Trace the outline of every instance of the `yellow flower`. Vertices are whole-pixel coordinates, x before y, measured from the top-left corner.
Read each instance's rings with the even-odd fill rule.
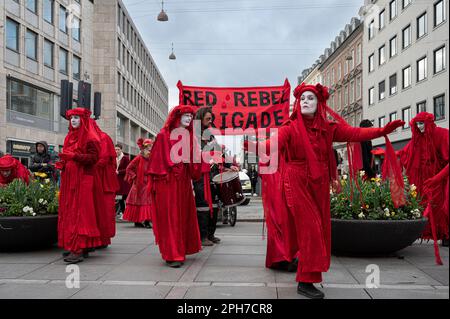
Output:
[[[411,192],[411,196],[414,198],[418,197],[417,196],[417,192],[416,191],[412,191],[414,192]]]
[[[366,209],[369,209],[369,205],[366,205]]]

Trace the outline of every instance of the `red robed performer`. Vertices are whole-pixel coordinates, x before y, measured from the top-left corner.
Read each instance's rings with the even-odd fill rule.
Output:
[[[0,186],[6,185],[10,183],[16,179],[20,179],[24,181],[24,182],[28,184],[30,174],[26,167],[21,164],[18,160],[14,158],[10,155],[6,155],[0,158]]]
[[[100,155],[100,139],[90,120],[90,111],[83,108],[77,108],[68,111],[66,116],[70,121],[69,132],[64,141],[63,153],[59,154],[61,161],[56,164],[57,168],[61,170],[61,182],[58,221],[58,246],[71,253],[64,260],[70,263],[81,262],[89,249],[102,246],[101,236],[98,225],[94,201],[94,178],[96,166]]]
[[[155,241],[159,248],[163,259],[172,267],[180,267],[185,260],[185,256],[199,252],[201,248],[201,243],[197,218],[195,201],[193,193],[192,179],[199,179],[201,175],[200,165],[192,165],[193,150],[198,148],[193,145],[194,141],[192,120],[195,113],[194,109],[190,106],[179,105],[172,110],[164,126],[156,138],[151,155],[150,171],[153,177],[153,183],[152,200],[154,204],[153,225]],[[181,133],[188,133],[181,143],[182,135],[175,134],[175,141],[170,138],[176,128],[183,128]],[[174,149],[181,144],[188,147],[181,154]],[[185,160],[181,161],[177,159],[177,155],[182,155]]]
[[[405,169],[410,183],[416,185],[418,194],[422,197],[422,202],[427,208],[424,214],[430,221],[421,238],[435,240],[436,263],[442,264],[436,241],[439,240],[448,240],[449,236],[448,188],[449,184],[448,166],[449,162],[449,130],[441,127],[437,127],[434,121],[434,115],[426,112],[420,112],[416,117],[411,120],[412,139],[399,153],[402,165]]]
[[[122,219],[133,222],[137,224],[142,223],[146,223],[147,227],[150,227],[150,221],[152,220],[151,205],[151,184],[152,186],[150,171],[150,152],[153,144],[153,140],[140,138],[137,142],[137,144],[140,150],[140,154],[135,158],[131,162],[127,168],[126,171],[125,179],[127,183],[132,184],[131,190],[127,198],[125,212]]]
[[[328,271],[330,266],[331,244],[330,183],[336,184],[337,174],[337,169],[332,142],[359,142],[385,136],[405,123],[399,120],[391,122],[383,128],[356,128],[349,125],[325,104],[329,96],[327,88],[319,84],[315,86],[302,84],[295,89],[294,94],[296,98],[293,115],[284,125],[279,128],[276,137],[269,140],[269,150],[272,143],[277,140],[277,147],[280,152],[279,156],[285,159],[285,164],[281,171],[281,190],[284,207],[288,213],[284,222],[284,239],[285,248],[284,253],[289,262],[298,256],[298,268],[297,273],[298,293],[311,298],[323,298],[324,294],[312,284],[322,282],[322,273]],[[386,160],[389,164],[386,176],[393,183],[398,183],[397,188],[401,188],[403,180],[400,169],[392,149]],[[393,200],[399,205],[404,202],[403,192],[395,192]],[[327,115],[332,116],[336,121],[329,121]]]
[[[100,150],[99,159],[95,167],[94,184],[95,208],[96,206],[97,223],[99,228],[102,244],[99,248],[104,248],[111,244],[111,239],[116,235],[116,224],[115,217],[116,213],[115,204],[115,199],[116,193],[120,188],[118,179],[116,173],[116,153],[114,144],[110,136],[101,130],[93,119],[90,120],[100,139],[101,146]]]

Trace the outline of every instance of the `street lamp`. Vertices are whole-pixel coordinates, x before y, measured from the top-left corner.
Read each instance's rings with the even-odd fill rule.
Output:
[[[157,18],[158,21],[162,21],[163,22],[168,21],[168,16],[164,10],[164,1],[162,1],[162,10],[159,14]]]
[[[173,46],[173,42],[172,44],[172,52],[169,56],[169,59],[172,60],[176,60],[176,57],[174,53]]]

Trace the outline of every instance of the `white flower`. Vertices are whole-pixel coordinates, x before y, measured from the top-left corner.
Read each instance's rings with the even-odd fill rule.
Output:
[[[50,183],[50,179],[45,179],[45,183],[48,184]]]
[[[362,212],[357,216],[361,219],[365,217],[365,216],[363,212]]]
[[[377,182],[376,181],[376,186],[380,187],[381,185],[381,183]]]
[[[47,205],[48,203],[48,201],[46,200],[44,200],[43,205]]]
[[[376,178],[381,179],[382,177],[382,175],[381,174],[377,174],[376,177]]]
[[[361,178],[365,176],[365,171],[363,170],[362,169],[359,173],[359,174]]]
[[[36,213],[32,213],[32,216],[36,216]]]
[[[418,188],[413,184],[411,184],[410,189],[412,192],[416,190]]]
[[[343,176],[342,174],[342,179],[345,180],[347,180],[348,177],[345,173]]]
[[[23,208],[23,212],[25,212],[25,213],[30,211],[32,209],[28,206],[26,206]]]
[[[41,204],[43,204],[44,200],[44,199],[41,198],[37,201]]]
[[[386,217],[390,217],[390,213],[388,212],[386,212],[385,215]]]
[[[389,213],[389,211],[390,213],[389,208],[385,208],[384,211],[385,213]]]
[[[44,185],[42,184],[39,185],[41,186],[39,187],[44,188]]]

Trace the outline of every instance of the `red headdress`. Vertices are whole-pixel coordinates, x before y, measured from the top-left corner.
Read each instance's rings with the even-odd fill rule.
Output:
[[[137,142],[137,144],[140,150],[142,150],[149,145],[153,145],[154,141],[151,139],[147,139],[139,138]]]
[[[85,147],[88,141],[96,142],[97,146],[100,142],[100,137],[96,129],[93,124],[94,121],[90,120],[91,112],[84,108],[77,108],[66,111],[66,118],[69,119],[69,132],[65,139],[64,146],[64,151],[75,152]],[[80,116],[81,124],[80,122],[80,127],[76,128],[73,127],[70,121],[70,118],[75,115]]]
[[[0,184],[6,184],[17,178],[24,180],[27,184],[29,181],[29,171],[17,160],[10,155],[6,155],[0,158],[0,171],[4,171],[11,170],[11,175],[7,178],[6,179],[2,176],[0,174]]]
[[[164,128],[170,130],[168,131],[172,131],[175,127],[176,129],[180,124],[180,120],[182,115],[188,113],[192,114],[193,116],[197,113],[196,112],[192,106],[186,105],[179,105],[172,109],[164,125]],[[192,124],[190,127],[192,128]]]

